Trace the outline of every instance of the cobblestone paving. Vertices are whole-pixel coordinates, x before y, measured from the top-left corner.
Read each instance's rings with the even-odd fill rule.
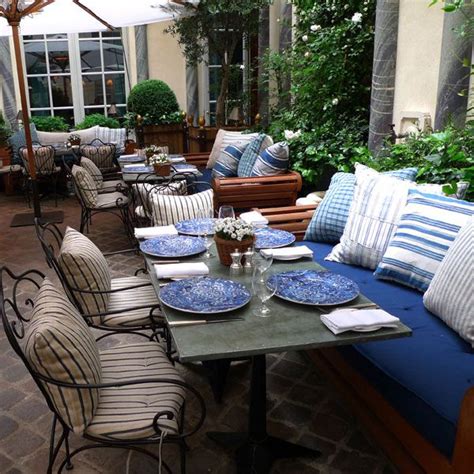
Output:
[[[304,353],[290,352],[268,356],[268,381],[269,431],[310,447],[316,447],[324,453],[317,459],[282,460],[275,464],[272,472],[276,474],[324,474],[356,473],[365,474],[392,474],[396,471],[374,442],[357,422],[331,387],[316,371]],[[46,471],[51,415],[40,393],[1,331],[0,336],[0,474],[41,473]],[[233,474],[232,453],[217,448],[204,434],[210,430],[245,430],[250,368],[248,362],[240,362],[232,366],[223,403],[219,405],[214,402],[202,367],[198,364],[178,365],[185,379],[200,391],[207,403],[207,416],[204,427],[189,441],[188,474],[214,473],[219,474]],[[5,264],[17,273],[34,267],[55,278],[46,265],[32,227],[14,228],[8,227],[14,213],[26,211],[22,197],[7,197],[0,193],[0,265]],[[127,473],[144,474],[157,472],[157,464],[141,454],[122,450],[107,450],[101,449],[82,453],[74,459],[74,472],[78,474],[109,473]],[[95,218],[89,236],[104,252],[128,248],[119,220],[112,217],[100,215]],[[141,263],[139,257],[112,256],[109,261],[114,276],[131,275]],[[58,203],[65,213],[64,225],[79,226],[79,207],[75,200],[70,198]],[[178,472],[176,449],[170,446],[164,448],[164,458],[174,471]],[[72,447],[80,446],[82,441],[73,435]],[[116,340],[107,343],[121,343],[124,339]],[[44,210],[50,202],[43,203]]]

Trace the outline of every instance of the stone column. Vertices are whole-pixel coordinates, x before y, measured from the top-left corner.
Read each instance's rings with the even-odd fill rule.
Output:
[[[186,99],[187,107],[186,111],[188,115],[194,116],[194,123],[197,127],[197,123],[199,112],[199,106],[198,83],[198,77],[197,66],[192,66],[186,65]]]
[[[370,112],[369,139],[368,146],[373,153],[377,153],[383,143],[384,138],[390,134],[390,126],[393,120],[394,98],[396,62],[398,35],[399,7],[399,0],[377,0],[373,67]]]
[[[258,55],[261,59],[269,51],[270,37],[269,12],[269,5],[260,9],[260,20],[258,42]],[[268,84],[264,87],[259,87],[258,90],[259,113],[262,119],[262,124],[266,125],[268,121],[269,96],[267,88]],[[262,78],[266,71],[265,70],[262,60],[259,59],[258,70],[258,77]]]
[[[443,128],[448,120],[452,119],[455,125],[462,127],[465,123],[468,103],[468,93],[470,82],[470,68],[463,65],[463,60],[470,60],[472,56],[472,38],[462,38],[456,30],[467,19],[462,12],[446,12],[444,18],[442,45],[438,87],[437,102],[434,125],[435,130]],[[474,5],[465,5],[465,14],[474,16]]]
[[[0,91],[2,95],[4,116],[12,125],[15,124],[17,112],[18,113],[15,96],[15,89],[13,76],[9,37],[0,37],[0,73],[1,89]]]
[[[145,24],[140,26],[135,26],[136,57],[137,71],[137,81],[140,82],[149,79],[148,57],[147,34],[147,27]]]
[[[281,24],[279,43],[279,51],[281,52],[291,46],[292,40],[292,4],[285,3],[281,4],[280,26]],[[290,107],[290,99],[289,92],[291,85],[290,76],[283,78],[282,85],[283,92],[287,93],[283,99],[280,99],[280,105],[283,107]]]

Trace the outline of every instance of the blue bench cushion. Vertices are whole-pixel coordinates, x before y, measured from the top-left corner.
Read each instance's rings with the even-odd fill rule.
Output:
[[[438,318],[427,311],[423,305],[421,294],[415,290],[392,283],[375,279],[371,270],[339,263],[324,261],[324,257],[331,251],[331,244],[304,241],[304,244],[313,249],[315,261],[330,270],[345,275],[358,283],[363,294],[397,317],[414,331],[412,337],[357,345],[339,350],[346,360],[366,378],[406,420],[441,452],[450,458],[452,454],[455,441],[456,428],[460,407],[465,393],[474,383],[474,353],[469,344],[462,339]]]
[[[211,184],[212,180],[212,169],[203,169],[205,170],[200,170],[202,174],[202,176],[198,178],[198,181],[196,187],[196,191],[194,192],[201,192],[210,189],[209,185]]]

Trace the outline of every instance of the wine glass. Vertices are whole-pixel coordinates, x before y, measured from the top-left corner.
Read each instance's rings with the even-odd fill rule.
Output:
[[[270,268],[273,262],[273,253],[263,253],[258,251],[253,254],[252,259],[252,265],[254,269],[253,274],[254,274],[254,278],[258,278],[262,280],[264,279],[264,275],[266,271]]]
[[[233,206],[225,205],[221,206],[220,206],[218,215],[219,219],[230,218],[235,218],[235,214]]]
[[[209,234],[207,225],[206,224],[207,220],[212,218],[213,211],[209,208],[204,208],[200,210],[199,209],[197,217],[200,221],[197,227],[198,232],[198,236],[202,239],[206,249],[206,253],[202,256],[206,259],[213,257],[209,250],[213,242],[213,238],[211,234]]]
[[[260,276],[261,275],[254,275],[252,282],[252,287],[253,293],[260,301],[260,305],[253,312],[254,315],[260,317],[266,317],[270,316],[271,312],[270,308],[265,304],[272,296],[274,296],[277,290],[277,280],[275,279],[272,286],[268,286],[268,282],[264,275]]]

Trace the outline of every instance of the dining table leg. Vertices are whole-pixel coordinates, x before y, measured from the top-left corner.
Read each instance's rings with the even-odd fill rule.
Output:
[[[234,448],[238,474],[265,474],[270,472],[271,467],[275,460],[283,458],[316,457],[320,455],[319,451],[304,447],[270,435],[267,432],[266,399],[266,358],[264,354],[252,357],[252,367],[248,424],[248,431],[243,433],[235,432],[208,432],[207,436],[217,443],[227,448]]]

